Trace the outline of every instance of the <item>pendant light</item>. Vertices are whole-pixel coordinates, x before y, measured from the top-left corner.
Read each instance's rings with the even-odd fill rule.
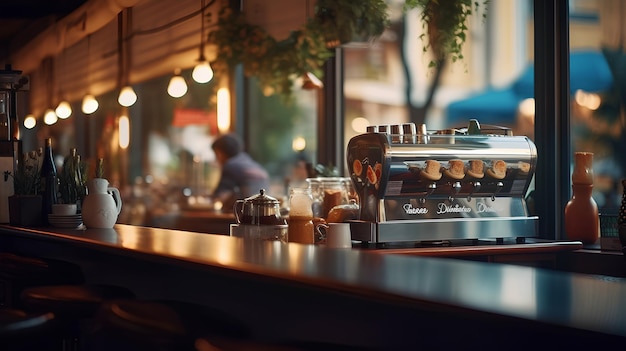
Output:
[[[82,112],[85,114],[91,114],[95,112],[98,108],[99,104],[95,97],[91,93],[87,93],[84,97],[82,101]],[[88,85],[92,84],[91,83],[90,64],[90,39],[91,35],[87,35],[87,67],[88,73],[87,71]],[[89,86],[88,89],[89,91]]]
[[[90,94],[86,94],[82,101],[82,112],[86,114],[91,114],[95,112],[98,108],[99,104],[95,97]]]
[[[121,106],[128,107],[132,106],[137,100],[137,96],[135,92],[131,86],[127,85],[121,89],[120,94],[118,98],[118,101]]]
[[[34,115],[30,114],[28,114],[25,118],[23,122],[24,127],[28,129],[31,129],[35,127],[37,123],[35,118]]]
[[[192,77],[196,82],[201,83],[207,83],[213,78],[214,74],[209,62],[206,59],[204,53],[204,43],[205,29],[204,31],[205,16],[204,12],[205,8],[205,0],[201,0],[201,9],[200,13],[201,23],[201,27],[200,54],[198,60],[198,64],[194,68],[192,72]]]
[[[49,107],[53,104],[54,79],[55,71],[54,73],[55,65],[54,58],[50,56],[42,61],[42,66],[46,76],[47,99],[48,107],[44,113],[43,120],[45,124],[49,125],[53,125],[58,121],[58,117],[55,112],[53,108]]]
[[[70,117],[72,113],[71,106],[67,100],[63,99],[63,81],[61,78],[59,85],[60,89],[61,102],[56,106],[55,112],[58,118],[65,119]],[[62,68],[65,72],[65,51],[63,51],[62,56]]]
[[[58,118],[65,119],[71,116],[72,112],[71,106],[68,101],[62,100],[58,105],[55,110],[55,112],[58,117]]]
[[[171,79],[168,85],[167,91],[169,95],[175,98],[179,98],[185,95],[187,91],[187,85],[185,79],[181,75],[181,71],[178,67],[175,71],[174,75]]]
[[[47,109],[44,115],[44,123],[48,125],[52,125],[56,123],[58,120],[58,118],[56,114],[51,108]]]
[[[130,60],[128,56],[128,49],[124,39],[125,35],[124,17],[129,17],[128,16],[127,12],[123,11],[118,14],[118,50],[119,78],[120,86],[123,86],[118,97],[118,102],[121,106],[128,107],[132,106],[137,100],[137,96],[133,88],[128,83],[128,61]]]

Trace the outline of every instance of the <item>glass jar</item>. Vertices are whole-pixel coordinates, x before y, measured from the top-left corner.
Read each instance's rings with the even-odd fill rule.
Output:
[[[310,188],[290,188],[290,207],[288,223],[288,241],[305,244],[314,244],[315,240],[313,218],[313,211],[312,207],[313,203],[313,197]]]
[[[336,206],[350,203],[350,195],[354,192],[350,178],[344,177],[319,177],[315,178],[306,178],[312,193],[313,205],[312,205],[314,217],[320,217],[326,219],[331,209]]]

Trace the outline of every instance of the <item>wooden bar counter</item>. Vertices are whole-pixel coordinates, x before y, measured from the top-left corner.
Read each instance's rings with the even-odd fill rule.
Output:
[[[519,349],[550,346],[584,348],[623,347],[626,337],[626,280],[612,277],[561,272],[538,268],[441,258],[391,254],[384,255],[359,249],[331,249],[320,246],[249,241],[226,236],[122,225],[116,225],[114,229],[69,230],[52,228],[20,228],[0,225],[0,251],[62,259],[80,264],[89,283],[113,283],[130,287],[141,299],[177,299],[218,308],[243,321],[252,328],[255,337],[263,340],[349,346],[361,349]]]

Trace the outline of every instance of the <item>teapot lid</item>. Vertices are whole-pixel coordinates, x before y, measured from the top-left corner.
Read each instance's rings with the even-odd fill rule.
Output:
[[[276,198],[269,196],[265,194],[265,189],[260,189],[259,194],[254,195],[247,198],[245,198],[244,202],[249,203],[249,202],[260,205],[272,205],[279,204],[279,202]]]

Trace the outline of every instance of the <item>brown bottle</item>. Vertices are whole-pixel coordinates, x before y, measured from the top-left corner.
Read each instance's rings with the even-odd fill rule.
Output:
[[[585,152],[575,152],[575,162],[572,177],[572,186],[573,194],[572,198],[566,205],[564,218],[566,235],[569,240],[578,240],[585,244],[593,244],[598,240],[600,232],[599,215],[597,204],[592,197],[593,183],[593,170],[592,166],[593,158],[593,153]]]

